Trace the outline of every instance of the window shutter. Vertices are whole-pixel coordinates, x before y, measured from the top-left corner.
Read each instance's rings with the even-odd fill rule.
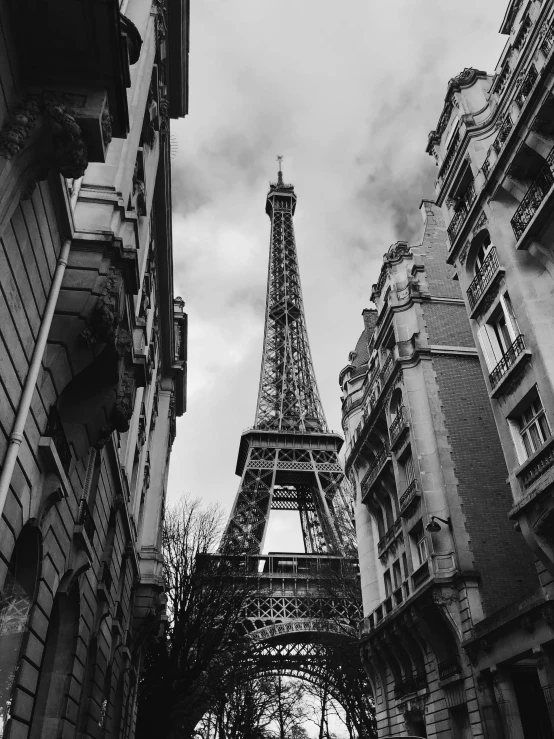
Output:
[[[480,346],[482,350],[485,361],[489,370],[492,371],[496,365],[497,361],[493,347],[491,343],[487,328],[487,326],[483,326],[479,328],[477,333]]]

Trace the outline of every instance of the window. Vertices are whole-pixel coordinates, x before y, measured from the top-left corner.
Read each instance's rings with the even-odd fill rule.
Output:
[[[428,557],[428,552],[427,543],[424,532],[421,532],[421,537],[417,542],[417,546],[418,560],[420,566],[426,561]]]
[[[517,420],[519,431],[527,457],[531,456],[546,440],[550,435],[550,431],[543,406],[540,398],[538,394],[522,413]]]
[[[412,561],[415,569],[422,565],[428,558],[428,546],[424,528],[421,519],[410,532],[410,537],[412,553]]]
[[[389,597],[392,593],[392,586],[391,575],[390,570],[387,570],[384,575],[384,579],[385,591],[386,597]]]
[[[394,590],[398,589],[401,585],[402,581],[401,569],[399,559],[393,565],[393,572]]]
[[[477,274],[481,270],[482,266],[490,251],[492,247],[491,236],[487,234],[484,238],[482,243],[477,253],[475,262],[474,273]]]
[[[497,309],[485,324],[478,329],[479,342],[487,365],[489,370],[493,370],[519,335],[519,330],[509,295],[506,293],[501,296]]]

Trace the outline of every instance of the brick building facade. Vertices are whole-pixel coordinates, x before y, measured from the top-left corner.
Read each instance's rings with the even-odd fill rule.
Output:
[[[509,2],[500,30],[507,42],[494,75],[468,68],[448,83],[444,106],[435,130],[430,133],[427,150],[437,161],[436,199],[446,219],[448,234],[448,264],[452,265],[460,284],[507,467],[511,499],[504,512],[534,554],[539,577],[534,594],[478,624],[466,646],[483,681],[493,687],[507,738],[536,737],[536,706],[546,700],[550,721],[541,736],[554,737],[554,665],[552,658],[554,620],[552,610],[554,563],[554,463],[552,430],[554,426],[554,355],[552,279],[554,265],[552,204],[554,196],[554,2]]]
[[[173,296],[169,121],[187,113],[188,7],[187,0],[0,0],[0,91],[0,628],[0,736],[6,739],[70,737],[133,737],[136,697],[144,641],[162,627],[164,610],[160,537],[169,456],[175,433],[175,420],[185,411],[187,319],[182,299]]]
[[[362,655],[373,685],[379,736],[403,734],[439,737],[502,737],[497,705],[492,688],[482,680],[465,645],[481,622],[533,593],[538,585],[532,554],[505,515],[510,504],[505,465],[459,283],[452,280],[453,270],[447,266],[447,235],[442,213],[434,203],[423,201],[421,209],[425,227],[421,244],[410,246],[400,241],[389,248],[371,297],[377,310],[364,310],[364,330],[339,379],[343,392],[343,426],[346,437],[346,469],[356,494],[356,517],[364,614],[361,630]],[[543,697],[540,707],[542,721],[547,708]]]

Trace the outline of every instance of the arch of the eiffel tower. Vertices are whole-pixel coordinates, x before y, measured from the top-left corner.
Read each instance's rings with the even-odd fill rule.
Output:
[[[259,674],[276,672],[323,685],[346,709],[361,735],[370,734],[371,714],[369,689],[356,646],[361,600],[356,579],[357,565],[350,491],[338,458],[343,437],[328,429],[315,378],[304,315],[293,223],[296,201],[293,185],[284,184],[280,169],[277,183],[271,183],[265,207],[271,221],[271,231],[263,353],[255,421],[255,425],[241,435],[236,472],[241,481],[218,555],[237,559],[237,572],[254,583],[248,595],[241,627],[250,637]],[[285,553],[262,554],[271,510],[298,511],[305,551],[297,554]]]

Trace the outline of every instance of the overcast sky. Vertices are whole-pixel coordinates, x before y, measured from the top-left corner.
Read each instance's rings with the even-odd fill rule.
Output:
[[[368,306],[372,283],[376,281],[383,252],[396,240],[418,241],[422,224],[418,209],[422,197],[433,198],[434,162],[425,152],[428,132],[435,127],[442,108],[448,80],[469,65],[492,72],[506,39],[498,33],[507,0],[387,0],[343,0],[191,0],[190,111],[186,120],[171,123],[179,148],[173,162],[173,216],[176,295],[184,297],[189,318],[188,411],[178,422],[170,469],[169,498],[172,502],[184,492],[231,507],[240,480],[234,473],[241,430],[253,424],[261,359],[270,223],[264,211],[269,180],[276,179],[276,155],[282,153],[285,181],[294,183],[298,200],[295,225],[307,324],[319,388],[330,427],[341,430],[338,375],[362,330],[361,310]],[[288,526],[282,518],[274,523],[268,542],[269,549],[295,549],[293,538],[284,536]]]

